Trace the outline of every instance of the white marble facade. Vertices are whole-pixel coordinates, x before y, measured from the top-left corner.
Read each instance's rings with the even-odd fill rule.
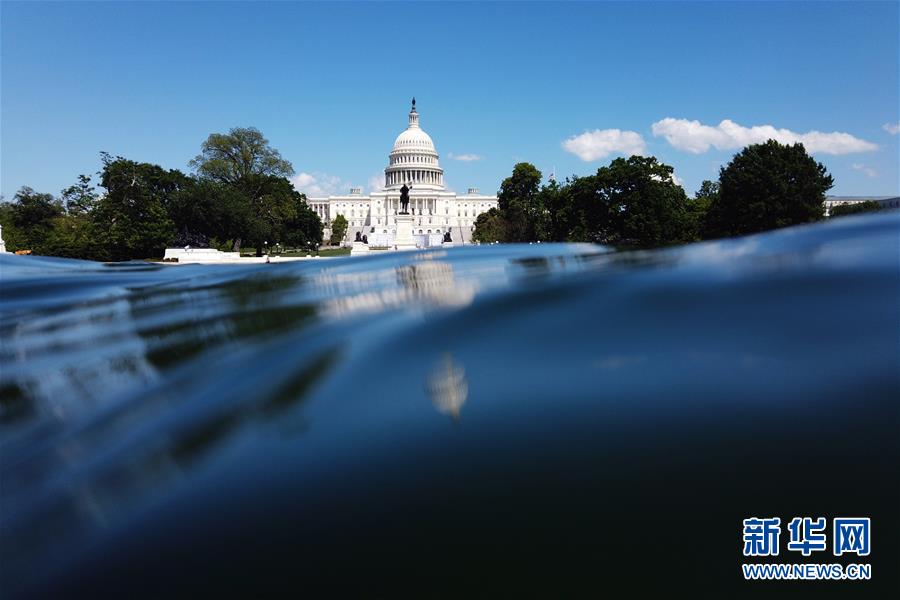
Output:
[[[400,209],[400,189],[405,184],[410,187],[409,211],[413,219],[413,233],[419,247],[439,245],[446,231],[450,231],[453,243],[469,243],[477,216],[497,206],[497,196],[481,195],[476,188],[470,188],[464,196],[445,189],[443,171],[432,139],[419,125],[419,118],[414,99],[407,128],[396,138],[385,172],[384,185],[381,190],[363,196],[361,188],[353,188],[348,195],[319,198],[308,198],[307,202],[322,220],[329,235],[332,220],[340,214],[348,220],[348,230],[345,241],[353,241],[356,232],[366,235],[371,246],[393,246],[396,233],[396,216]]]

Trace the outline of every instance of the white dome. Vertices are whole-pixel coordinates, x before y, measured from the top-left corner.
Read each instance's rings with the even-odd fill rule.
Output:
[[[416,124],[415,126],[411,125],[409,128],[398,135],[394,143],[393,151],[407,151],[411,150],[424,151],[437,154],[432,138]]]
[[[385,189],[398,189],[405,184],[418,188],[444,190],[443,172],[439,164],[439,156],[431,137],[419,126],[419,116],[415,107],[415,99],[409,114],[408,128],[398,135],[389,156],[389,163],[385,171]]]

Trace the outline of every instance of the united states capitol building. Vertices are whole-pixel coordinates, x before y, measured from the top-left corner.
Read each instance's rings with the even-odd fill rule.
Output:
[[[413,218],[413,236],[417,246],[424,247],[440,245],[445,233],[449,231],[454,243],[470,243],[477,216],[497,206],[497,196],[480,195],[477,189],[471,187],[464,196],[445,188],[444,175],[433,140],[420,126],[414,98],[406,129],[397,136],[384,171],[384,187],[365,196],[359,188],[351,188],[349,195],[308,198],[307,202],[323,221],[327,240],[333,219],[342,214],[349,226],[344,240],[353,240],[357,232],[367,236],[369,244],[376,247],[392,247],[397,234],[396,217],[400,209],[400,191],[404,184],[409,187],[409,212]]]

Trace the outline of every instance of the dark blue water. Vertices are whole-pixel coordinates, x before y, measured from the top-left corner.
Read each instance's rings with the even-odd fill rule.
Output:
[[[900,214],[838,220],[754,237],[645,253],[612,253],[587,245],[496,246],[264,265],[218,266],[111,265],[37,257],[0,256],[0,545],[3,596],[114,596],[288,593],[301,596],[324,584],[330,592],[367,596],[582,596],[687,593],[720,596],[748,593],[881,594],[900,589],[900,329]],[[872,517],[873,579],[868,582],[742,582],[741,520],[753,516]],[[775,562],[855,562],[783,552]]]

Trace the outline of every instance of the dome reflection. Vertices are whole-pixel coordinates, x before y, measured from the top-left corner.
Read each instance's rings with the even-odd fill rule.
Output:
[[[452,356],[448,353],[443,355],[441,360],[430,373],[427,383],[427,389],[435,408],[443,414],[450,415],[455,421],[459,421],[460,411],[467,399],[468,393],[468,384],[463,367],[454,361]]]

